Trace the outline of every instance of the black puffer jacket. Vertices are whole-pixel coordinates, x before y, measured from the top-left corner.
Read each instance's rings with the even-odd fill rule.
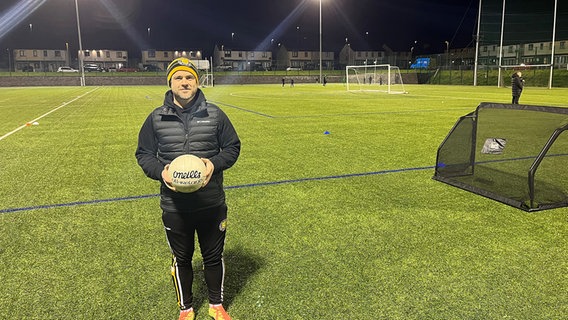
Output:
[[[148,116],[139,133],[138,147],[135,153],[138,163],[148,177],[162,182],[161,189],[161,208],[166,211],[189,211],[221,205],[225,202],[225,196],[223,188],[223,171],[231,167],[236,161],[240,153],[240,141],[232,124],[224,112],[215,105],[207,102],[201,90],[198,91],[193,103],[182,110],[173,103],[173,93],[169,90],[165,96],[164,105],[156,109]],[[209,183],[203,188],[193,193],[180,193],[172,191],[163,184],[161,173],[165,165],[169,163],[178,156],[184,154],[191,154],[208,159],[214,164],[214,173]]]
[[[524,80],[519,76],[517,72],[516,72],[512,74],[511,78],[512,96],[520,96],[522,92],[524,85]]]

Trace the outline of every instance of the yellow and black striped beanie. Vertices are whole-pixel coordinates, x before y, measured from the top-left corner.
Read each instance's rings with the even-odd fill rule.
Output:
[[[197,82],[199,83],[199,79],[197,69],[193,63],[188,59],[184,57],[182,57],[174,60],[168,65],[167,70],[167,82],[168,86],[171,86],[171,79],[174,73],[181,70],[187,71],[193,74]]]

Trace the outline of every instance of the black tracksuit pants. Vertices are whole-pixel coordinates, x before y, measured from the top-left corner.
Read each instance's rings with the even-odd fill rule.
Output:
[[[192,307],[193,297],[192,291],[193,277],[192,259],[195,248],[195,233],[197,235],[203,261],[204,273],[205,280],[208,290],[209,304],[221,304],[223,299],[224,266],[223,257],[227,211],[227,205],[197,211],[187,212],[163,212],[162,217],[168,242],[173,255],[171,271],[180,309],[187,309]]]

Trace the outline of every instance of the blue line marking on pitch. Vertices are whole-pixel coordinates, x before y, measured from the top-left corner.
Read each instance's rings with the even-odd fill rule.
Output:
[[[310,181],[318,181],[336,179],[367,176],[410,171],[428,170],[435,169],[435,166],[427,166],[425,167],[419,167],[387,170],[359,173],[329,176],[305,178],[294,179],[245,184],[225,187],[225,190],[276,185],[292,183],[296,183]],[[158,197],[160,194],[152,194],[148,195],[143,195],[104,199],[57,204],[47,205],[42,205],[26,207],[6,209],[0,209],[0,214],[34,210],[85,205],[104,203],[123,201],[128,201],[149,198]],[[479,164],[486,163],[524,160],[534,158],[529,156],[527,157],[523,157],[508,159],[491,160],[479,162],[476,162]],[[548,157],[565,156],[568,154],[552,154]],[[444,167],[444,164],[441,163],[437,165]]]
[[[0,214],[7,213],[22,211],[28,211],[40,209],[45,209],[63,207],[68,207],[84,205],[103,203],[122,201],[142,199],[146,198],[150,198],[159,196],[159,194],[153,194],[149,195],[145,195],[124,197],[104,199],[95,200],[87,201],[82,201],[67,203],[47,205],[42,205],[26,207],[19,208],[5,209],[0,209]]]
[[[378,171],[370,172],[339,175],[319,177],[303,178],[277,181],[256,183],[226,187],[225,189],[238,189],[243,188],[263,186],[276,185],[282,184],[303,182],[310,181],[316,181],[336,179],[367,176],[374,175],[393,173],[409,171],[414,171],[430,169],[434,169],[434,166],[430,166],[426,167],[421,167],[401,169],[397,169]]]
[[[367,176],[401,172],[434,169],[433,165],[427,167],[421,167],[376,171],[372,172],[338,175],[318,177],[304,178],[265,182],[255,183],[225,187],[226,190],[233,189],[240,189],[245,188],[267,186],[312,181],[318,181],[336,179]],[[0,209],[0,214],[34,210],[76,206],[96,204],[123,201],[128,201],[149,198],[158,197],[160,194],[152,194],[148,195],[144,195],[123,197],[85,201],[47,205],[42,205],[26,207],[6,209]]]

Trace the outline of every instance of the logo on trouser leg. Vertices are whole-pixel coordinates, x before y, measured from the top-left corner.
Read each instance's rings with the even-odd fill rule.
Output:
[[[227,223],[227,219],[224,219],[219,225],[219,230],[221,231],[225,231],[226,229]]]

